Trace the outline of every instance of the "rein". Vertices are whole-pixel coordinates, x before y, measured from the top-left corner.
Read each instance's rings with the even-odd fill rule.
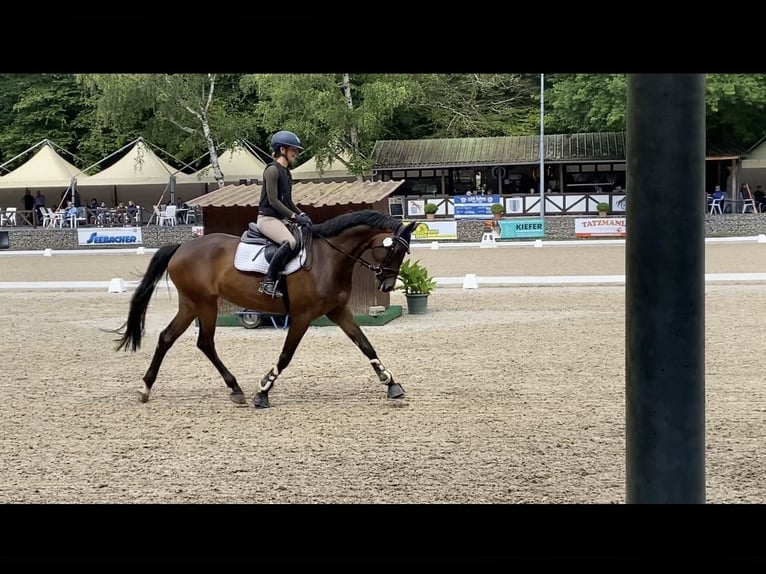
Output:
[[[376,276],[380,275],[385,271],[389,271],[394,272],[394,269],[380,266],[376,266],[370,263],[363,258],[352,255],[336,246],[327,238],[315,231],[313,233],[335,250],[370,270],[374,272]],[[401,229],[400,227],[393,238],[395,240],[405,248],[408,254],[410,251],[409,246],[399,235]],[[387,247],[388,253],[382,263],[386,262],[394,247],[394,242],[389,246]],[[377,246],[381,248],[386,246]]]

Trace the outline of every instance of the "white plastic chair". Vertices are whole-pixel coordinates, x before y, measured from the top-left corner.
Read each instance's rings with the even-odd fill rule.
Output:
[[[721,204],[722,200],[723,199],[717,198],[719,199],[712,199],[712,200],[710,204],[710,208],[709,213],[717,213],[722,214]]]
[[[740,193],[743,203],[742,213],[745,214],[748,208],[752,209],[752,213],[758,213],[759,211],[757,207],[753,196],[748,185],[746,183],[740,191]]]
[[[46,228],[50,226],[52,222],[51,217],[47,209],[41,206],[38,211],[41,217],[41,227]]]
[[[59,211],[59,212],[55,211],[49,207],[45,207],[49,215],[50,221],[50,227],[56,227],[63,228],[63,213]]]
[[[5,213],[0,212],[0,225],[17,225],[17,213],[16,215],[17,207],[9,207],[5,209]]]
[[[161,212],[158,221],[158,225],[166,225],[164,224],[175,226],[176,224],[176,205],[167,205]]]

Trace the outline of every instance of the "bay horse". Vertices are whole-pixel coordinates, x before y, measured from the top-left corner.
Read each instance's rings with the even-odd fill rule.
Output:
[[[264,273],[240,271],[234,266],[235,254],[241,237],[223,233],[208,234],[177,244],[163,246],[154,254],[130,301],[128,319],[114,333],[121,335],[116,350],[135,351],[141,346],[147,309],[158,283],[166,273],[178,291],[178,312],[160,335],[150,364],[143,378],[144,386],[139,395],[140,402],[147,402],[163,359],[176,340],[196,318],[199,322],[199,331],[196,345],[214,365],[231,391],[229,398],[236,403],[245,404],[244,394],[236,379],[217,355],[214,342],[219,297],[246,309],[273,314],[288,314],[289,328],[276,364],[262,378],[252,399],[253,407],[262,408],[270,407],[268,394],[278,377],[289,364],[311,321],[324,315],[337,324],[369,360],[379,380],[387,386],[387,398],[396,399],[404,396],[404,390],[378,358],[376,351],[356,322],[348,304],[352,289],[352,275],[355,265],[360,264],[375,273],[377,288],[384,293],[394,290],[401,263],[410,250],[411,233],[419,222],[413,221],[408,224],[376,210],[365,210],[340,215],[310,228],[306,245],[308,264],[281,279],[282,298],[273,298],[258,291]]]

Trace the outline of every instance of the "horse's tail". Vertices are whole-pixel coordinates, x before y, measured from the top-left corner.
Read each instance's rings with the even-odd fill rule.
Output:
[[[117,331],[122,335],[116,350],[123,349],[127,351],[129,347],[134,352],[140,347],[145,325],[145,317],[148,306],[156,286],[166,271],[170,260],[181,244],[162,246],[153,256],[141,281],[131,299],[128,319]]]

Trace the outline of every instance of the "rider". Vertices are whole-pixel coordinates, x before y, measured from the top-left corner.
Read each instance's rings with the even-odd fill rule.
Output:
[[[257,225],[263,234],[280,246],[273,256],[259,291],[272,297],[282,297],[282,293],[277,288],[277,277],[295,248],[297,243],[295,236],[286,227],[284,219],[295,221],[302,226],[311,226],[312,222],[309,216],[298,209],[292,198],[292,177],[288,167],[303,149],[300,140],[294,132],[282,130],[272,136],[271,142],[273,162],[266,167],[263,173],[263,184],[260,198]]]

